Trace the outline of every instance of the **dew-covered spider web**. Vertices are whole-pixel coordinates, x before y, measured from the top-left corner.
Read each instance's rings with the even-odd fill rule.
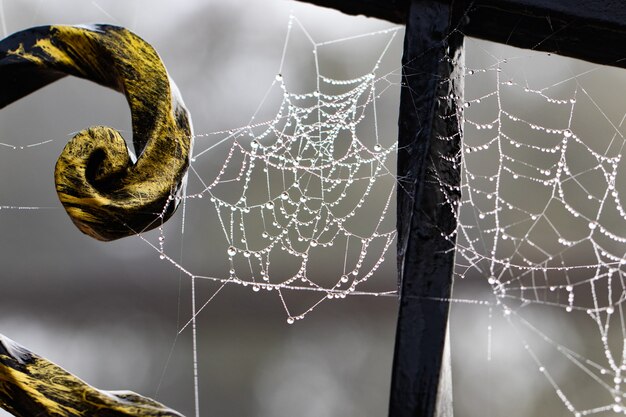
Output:
[[[263,100],[247,125],[225,131],[197,135],[183,208],[186,215],[195,209],[217,220],[219,235],[212,236],[211,250],[223,254],[228,273],[220,275],[215,265],[205,265],[199,271],[178,262],[176,252],[171,256],[166,243],[167,237],[163,230],[154,246],[162,259],[170,262],[195,280],[207,280],[219,284],[216,293],[226,285],[237,285],[255,292],[271,292],[283,304],[288,324],[301,319],[323,301],[353,295],[388,295],[396,293],[394,279],[384,283],[388,291],[361,289],[362,285],[374,276],[395,242],[396,235],[392,209],[395,195],[395,138],[378,137],[377,103],[386,90],[398,86],[399,70],[397,66],[386,72],[379,67],[400,29],[394,28],[333,41],[315,42],[296,17],[290,17],[280,66]],[[367,73],[349,79],[334,79],[325,75],[320,61],[326,48],[365,38],[376,39],[379,50]],[[292,31],[300,31],[308,42],[315,68],[313,91],[293,92],[283,72]],[[293,307],[288,298],[289,292],[311,292],[313,301]],[[202,163],[215,158],[223,151],[215,173]],[[185,219],[182,229],[183,236],[198,227]],[[266,107],[275,114],[269,120],[259,117]],[[338,256],[339,261],[335,269],[331,262]],[[275,108],[272,99],[279,99],[279,104]]]
[[[396,137],[379,137],[378,107],[382,97],[399,92],[400,66],[386,57],[389,50],[400,46],[399,27],[326,41],[317,42],[297,18],[292,16],[289,20],[280,63],[260,104],[245,126],[216,132],[196,134],[186,191],[182,202],[183,222],[180,232],[182,242],[194,233],[206,233],[210,238],[210,250],[221,255],[221,263],[191,265],[180,253],[180,242],[168,247],[168,233],[162,228],[156,240],[146,236],[140,237],[158,252],[160,258],[192,279],[192,310],[190,318],[181,323],[180,333],[191,325],[196,339],[196,318],[225,287],[234,286],[275,298],[282,306],[288,325],[302,319],[325,301],[353,296],[396,296],[396,278],[387,274],[377,274],[383,262],[393,264],[395,253]],[[329,76],[328,48],[349,48],[350,44],[367,45],[372,53],[356,75],[351,68],[343,79]],[[289,66],[291,43],[299,49],[307,48],[312,66],[310,73],[298,71],[297,77],[310,76],[309,82],[292,86]],[[195,222],[195,216],[212,218],[213,228],[207,229]],[[201,291],[196,288],[199,281],[206,285]]]
[[[519,415],[612,415],[626,412],[623,377],[626,370],[626,331],[623,307],[625,296],[626,214],[623,204],[625,188],[622,158],[625,141],[626,101],[614,95],[625,85],[624,74],[616,70],[595,67],[571,60],[559,61],[549,54],[521,52],[517,55],[502,56],[497,48],[476,41],[475,57],[469,55],[465,73],[464,134],[462,168],[462,200],[459,206],[454,298],[483,306],[488,312],[482,371],[474,371],[491,383],[496,365],[505,355],[516,356],[510,342],[515,339],[526,353],[525,371],[507,366],[509,393],[501,387],[491,386],[496,393],[517,401]],[[527,403],[516,389],[540,389],[551,405],[543,409],[537,404]],[[494,341],[496,315],[511,325]],[[612,77],[614,90],[597,87],[602,77]],[[504,411],[487,406],[481,411],[498,413]],[[509,339],[509,347],[498,346],[502,338]],[[486,65],[476,67],[472,64],[482,58]]]

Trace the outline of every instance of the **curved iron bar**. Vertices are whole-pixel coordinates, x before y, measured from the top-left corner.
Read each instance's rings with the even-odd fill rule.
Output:
[[[86,26],[41,26],[18,32],[0,41],[0,109],[5,106],[67,75],[72,75],[92,81],[125,94],[131,110],[133,131],[133,142],[138,161],[133,161],[119,132],[109,127],[97,126],[81,131],[68,142],[56,164],[55,179],[57,193],[69,216],[81,231],[99,240],[108,241],[132,235],[158,227],[174,213],[185,183],[193,137],[190,116],[175,85],[170,78],[156,51],[146,42],[125,28],[108,25]]]
[[[0,406],[18,417],[48,416],[53,417],[82,417],[86,416],[109,417],[183,417],[181,414],[153,400],[129,391],[104,391],[94,388],[50,361],[35,354],[0,334]]]

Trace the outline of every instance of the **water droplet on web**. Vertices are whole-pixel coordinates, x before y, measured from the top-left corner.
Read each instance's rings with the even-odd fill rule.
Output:
[[[236,248],[232,246],[228,248],[227,253],[229,256],[230,257],[235,256],[237,252]]]

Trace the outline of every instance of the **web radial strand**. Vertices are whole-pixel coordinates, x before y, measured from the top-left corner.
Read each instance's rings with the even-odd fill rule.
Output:
[[[555,58],[546,53],[503,59],[479,47],[478,54],[483,53],[486,66],[466,68],[466,101],[464,105],[465,135],[463,146],[462,197],[458,215],[456,279],[461,289],[482,287],[489,302],[489,311],[499,311],[517,332],[519,341],[537,367],[538,372],[553,390],[562,406],[575,416],[611,412],[622,413],[625,387],[622,378],[626,365],[623,302],[625,298],[624,275],[626,268],[626,213],[622,201],[625,190],[622,156],[624,142],[626,109],[607,108],[587,87],[596,70],[572,64],[562,74],[546,75]],[[585,343],[574,343],[575,348],[568,346],[568,335],[550,333],[546,314],[562,326],[585,335]],[[562,370],[550,356],[555,355],[575,369],[579,390],[572,389],[562,378]],[[492,363],[492,328],[490,319],[488,357]],[[538,322],[536,317],[544,317],[546,322]],[[583,396],[579,387],[587,387]]]

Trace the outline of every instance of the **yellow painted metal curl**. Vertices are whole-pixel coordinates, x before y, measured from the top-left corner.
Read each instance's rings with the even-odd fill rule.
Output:
[[[131,110],[133,130],[133,140],[137,161],[133,162],[119,133],[112,128],[97,126],[79,132],[66,146],[56,164],[55,177],[57,193],[68,214],[81,231],[99,240],[108,241],[139,233],[159,226],[172,215],[178,204],[188,168],[193,136],[190,118],[176,87],[171,80],[156,51],[141,38],[124,28],[107,25],[88,26],[43,26],[22,31],[0,41],[0,108],[66,75],[72,75],[90,80],[125,94]]]

